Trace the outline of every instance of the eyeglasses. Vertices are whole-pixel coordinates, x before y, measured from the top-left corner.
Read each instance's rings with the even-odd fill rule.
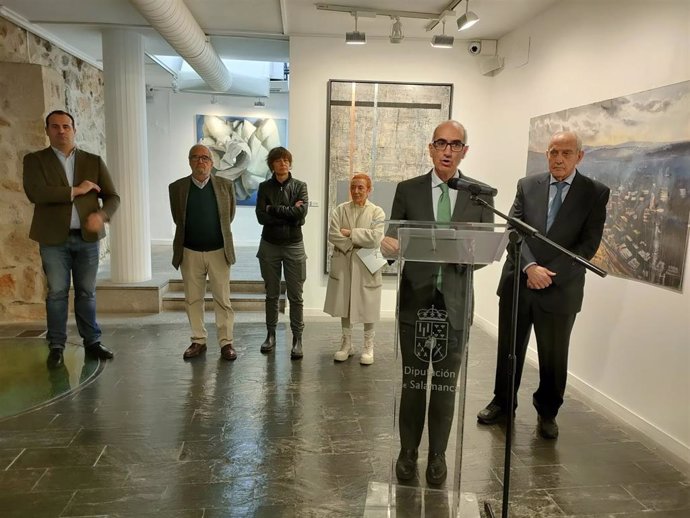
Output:
[[[211,157],[203,155],[191,155],[190,157],[189,155],[189,160],[196,161],[206,162],[210,162],[212,160]]]
[[[432,146],[437,150],[444,151],[449,145],[452,152],[458,152],[462,150],[465,146],[463,142],[458,140],[449,142],[444,139],[438,139],[432,142]]]

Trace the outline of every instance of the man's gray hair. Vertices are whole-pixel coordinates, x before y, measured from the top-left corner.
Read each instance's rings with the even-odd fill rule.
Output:
[[[203,144],[199,143],[195,144],[189,149],[188,156],[191,156],[192,151],[196,148],[204,148],[207,150],[209,157],[213,158],[213,155],[211,149],[207,146]]]

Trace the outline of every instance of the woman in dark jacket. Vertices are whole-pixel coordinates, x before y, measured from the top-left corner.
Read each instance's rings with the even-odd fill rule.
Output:
[[[256,210],[257,219],[263,227],[262,236],[257,256],[265,285],[266,297],[265,304],[267,336],[261,347],[261,353],[269,353],[274,349],[276,342],[275,332],[278,320],[278,304],[280,292],[281,269],[284,270],[288,298],[290,305],[290,322],[293,338],[291,353],[291,359],[299,359],[303,357],[302,345],[303,319],[303,284],[306,277],[306,257],[303,240],[302,230],[308,206],[307,186],[305,182],[295,179],[290,172],[292,164],[292,155],[285,147],[275,147],[269,153],[266,160],[269,168],[273,174],[271,178],[261,183],[258,190]]]

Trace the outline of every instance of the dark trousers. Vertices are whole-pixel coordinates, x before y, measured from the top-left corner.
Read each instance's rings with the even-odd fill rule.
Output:
[[[265,284],[266,297],[265,301],[266,323],[268,331],[275,331],[278,321],[281,274],[284,269],[288,299],[290,303],[290,324],[293,336],[301,336],[304,328],[303,311],[303,285],[306,278],[306,256],[303,242],[280,246],[269,243],[262,239],[259,248],[257,255],[260,265],[261,274]]]
[[[459,372],[465,348],[467,335],[465,329],[455,329],[446,320],[447,330],[447,342],[446,353],[444,357],[429,355],[429,359],[423,359],[424,354],[420,354],[420,345],[424,340],[419,338],[420,332],[416,324],[400,322],[399,329],[400,335],[399,339],[403,371],[399,418],[399,427],[401,447],[407,449],[416,449],[420,444],[425,422],[426,412],[427,391],[430,390],[428,416],[429,451],[435,453],[445,453],[454,415],[456,395],[459,378]],[[446,309],[442,294],[436,291],[433,302],[435,308],[441,310]],[[428,377],[429,367],[432,375]]]
[[[518,318],[516,338],[516,352],[515,403],[517,407],[517,394],[520,383],[531,330],[534,325],[539,361],[539,387],[533,395],[533,403],[539,415],[546,417],[555,417],[562,405],[567,379],[568,352],[570,336],[577,314],[559,314],[544,311],[540,306],[535,294],[525,286],[521,285],[518,306]],[[511,331],[512,295],[512,281],[506,283],[506,288],[500,298],[499,306],[498,353],[493,402],[505,409],[508,407],[509,393],[509,366],[508,359]]]

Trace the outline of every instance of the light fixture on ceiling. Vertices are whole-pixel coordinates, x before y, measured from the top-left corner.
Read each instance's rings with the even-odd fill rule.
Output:
[[[465,0],[466,4],[466,11],[464,15],[460,16],[457,20],[457,26],[458,32],[469,28],[475,24],[479,21],[479,16],[472,11],[469,11],[469,0]]]
[[[404,38],[402,29],[402,25],[398,16],[392,18],[394,21],[389,39],[390,43],[397,44],[401,43]]]
[[[454,37],[445,34],[445,25],[446,23],[445,18],[442,21],[442,26],[443,30],[441,35],[434,35],[430,43],[432,47],[439,48],[452,48],[454,43]]]
[[[358,16],[356,12],[354,13],[355,21],[355,30],[351,32],[346,32],[346,44],[356,44],[360,45],[362,44],[366,44],[366,33],[358,31]]]
[[[392,44],[402,43],[403,37],[401,18],[429,20],[425,27],[426,32],[431,31],[448,17],[456,17],[455,9],[464,1],[466,5],[466,12],[457,19],[458,30],[467,29],[479,21],[479,16],[469,9],[469,0],[454,0],[450,0],[441,12],[429,12],[383,9],[370,6],[340,5],[322,2],[314,3],[315,9],[333,12],[347,13],[355,18],[355,30],[351,32],[346,32],[346,44],[366,44],[366,33],[358,31],[358,17],[375,18],[379,16],[389,17],[393,22],[389,39]],[[432,46],[442,48],[449,48],[453,46],[454,38],[444,34],[432,37]]]
[[[258,98],[254,103],[254,107],[257,108],[266,108],[266,103],[262,98]]]

